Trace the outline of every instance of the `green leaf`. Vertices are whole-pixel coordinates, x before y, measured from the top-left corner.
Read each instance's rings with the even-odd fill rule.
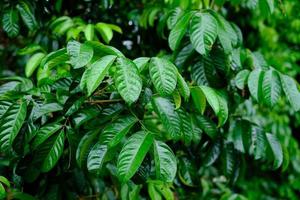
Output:
[[[40,65],[41,67],[46,69],[50,69],[56,66],[61,64],[65,64],[69,59],[69,57],[65,48],[63,48],[56,51],[52,52],[43,58]]]
[[[85,37],[87,40],[88,41],[92,41],[94,37],[94,26],[93,24],[90,24],[86,25],[86,26],[84,30],[84,33]]]
[[[199,86],[205,96],[207,101],[214,111],[216,115],[219,113],[220,109],[219,98],[215,91],[211,88],[206,86]]]
[[[98,31],[105,42],[105,43],[109,43],[113,37],[113,33],[112,29],[108,24],[104,23],[100,23],[102,22],[98,23],[97,23],[95,27],[97,31]]]
[[[4,114],[5,114],[12,104],[12,102],[6,101],[0,101],[0,118],[1,120]]]
[[[268,16],[268,15],[273,13],[274,11],[274,0],[259,0],[259,7],[261,14],[265,15],[263,16]]]
[[[280,97],[281,93],[281,84],[279,74],[274,70],[268,70],[265,74],[263,78],[262,89],[263,98],[265,103],[271,107],[273,107],[278,101]]]
[[[221,144],[220,140],[215,141],[209,148],[208,151],[205,156],[204,161],[204,166],[209,166],[211,165],[217,160],[221,153]]]
[[[198,87],[192,87],[191,89],[191,93],[192,99],[197,110],[202,114],[203,114],[206,108],[206,98],[204,94],[200,88]]]
[[[280,78],[282,87],[285,94],[288,100],[292,106],[292,107],[295,111],[299,111],[300,109],[300,100],[299,102],[300,97],[300,93],[294,80],[290,77],[289,76],[280,74]]]
[[[159,93],[159,94],[163,96],[167,96],[172,94],[176,87],[177,77],[177,68],[169,61],[165,59],[154,57],[156,58],[151,58],[149,68],[150,76],[155,88]]]
[[[220,112],[216,113],[218,117],[218,125],[219,127],[223,125],[224,125],[228,118],[228,108],[227,99],[224,94],[219,91],[216,91],[217,96],[219,104],[219,111]]]
[[[189,146],[191,143],[193,139],[194,130],[192,129],[194,128],[192,123],[192,119],[188,112],[182,109],[179,109],[177,112],[180,118],[181,131],[182,135],[181,136],[183,140],[185,145]]]
[[[5,199],[6,197],[6,192],[4,186],[3,187],[2,183],[0,183],[0,199]]]
[[[34,104],[34,106],[30,115],[30,119],[33,121],[34,121],[41,117],[51,113],[63,110],[63,106],[57,103],[53,102],[53,103],[42,104],[41,106],[38,104]]]
[[[26,77],[30,77],[38,66],[40,65],[41,61],[45,56],[45,54],[43,53],[37,53],[35,54],[27,61],[25,69],[25,73]]]
[[[77,148],[76,155],[76,159],[78,166],[82,169],[84,169],[86,166],[88,156],[93,146],[96,142],[95,143],[98,134],[98,130],[94,130],[96,131],[91,131],[84,135],[80,141]]]
[[[178,49],[179,46],[184,35],[185,34],[190,21],[190,19],[192,16],[193,12],[190,12],[183,14],[184,15],[180,18],[179,18],[176,24],[172,30],[171,31],[168,40],[170,48],[174,51],[174,50]]]
[[[124,145],[119,155],[117,164],[118,176],[121,182],[126,182],[135,174],[145,157],[153,142],[153,138],[151,134],[152,133],[141,131],[140,131],[131,136]]]
[[[129,105],[133,103],[138,99],[142,89],[142,79],[140,78],[138,70],[135,64],[130,60],[129,59],[120,57],[121,58],[117,58],[116,63],[116,70],[114,76],[115,85],[116,85],[118,91],[122,97]]]
[[[266,134],[268,140],[269,146],[273,154],[274,161],[273,165],[274,169],[275,169],[279,168],[282,164],[283,160],[283,153],[281,145],[278,140],[273,134],[267,133]]]
[[[102,168],[103,164],[105,160],[105,156],[107,155],[108,149],[107,145],[104,145],[98,142],[98,143],[95,144],[91,150],[88,156],[87,163],[87,168],[90,172],[94,173],[98,173]]]
[[[185,101],[189,101],[188,100],[190,96],[190,89],[188,85],[184,79],[178,71],[177,73],[177,77],[178,83],[177,81],[179,91],[182,96],[183,97]]]
[[[257,69],[253,71],[252,71],[249,76],[248,79],[248,86],[250,93],[255,100],[260,101],[262,98],[262,87],[263,83],[264,71],[260,70],[261,69]]]
[[[198,13],[193,16],[193,17],[191,21],[190,34],[190,39],[192,44],[196,51],[202,55],[206,55],[210,52],[215,41],[217,37],[218,30],[217,29],[217,23],[214,17],[212,16],[208,13]]]
[[[20,130],[26,117],[27,109],[27,105],[25,101],[21,101],[21,102],[13,104],[14,105],[10,106],[0,119],[0,148],[1,152],[5,152],[9,150],[12,146],[13,142]]]
[[[7,33],[9,37],[16,37],[19,33],[19,28],[20,30],[19,23],[19,17],[17,11],[17,10],[12,7],[6,10],[5,10],[2,18],[3,30]]]
[[[88,69],[89,71],[87,72],[86,83],[88,94],[89,97],[97,88],[101,83],[105,76],[107,74],[110,67],[112,65],[116,58],[116,56],[110,55],[106,56],[105,56],[93,63]]]
[[[235,79],[235,83],[237,87],[238,88],[242,90],[243,90],[247,82],[248,77],[250,73],[250,71],[246,69],[241,71],[236,75]]]
[[[155,168],[156,174],[156,178],[165,182],[173,182],[174,179],[176,175],[177,167],[177,163],[176,158],[174,154],[168,145],[161,141],[154,140],[153,145],[154,152]]]
[[[44,142],[51,136],[62,128],[62,125],[55,123],[50,123],[52,124],[48,124],[42,127],[35,133],[35,137],[30,148],[35,149]]]
[[[181,101],[182,103],[181,97],[178,91],[176,90],[174,91],[172,97],[173,95],[173,99],[175,106],[175,110],[178,110],[181,106]]]
[[[217,137],[217,128],[213,121],[208,118],[205,116],[197,115],[196,118],[197,123],[202,130],[211,138],[214,139]]]
[[[74,41],[70,41],[67,45],[67,51],[70,57],[70,62],[74,69],[80,68],[84,66],[90,62],[93,56],[93,48],[89,45],[85,43],[83,44],[78,43],[80,42]]]
[[[32,12],[32,9],[29,4],[25,1],[22,1],[22,0],[17,4],[17,8],[21,16],[21,17],[25,24],[28,28],[28,29],[32,30],[36,29],[38,25],[34,15]]]
[[[148,64],[150,59],[149,57],[142,57],[138,58],[132,61],[136,64],[136,65],[140,73],[141,72],[142,72],[148,68]]]
[[[180,135],[180,120],[179,115],[175,112],[175,108],[173,104],[167,99],[162,97],[154,97],[152,100],[152,104],[155,111],[158,114],[161,121],[163,125],[167,131],[170,137],[174,139],[179,139]]]
[[[183,13],[183,10],[182,12],[181,8],[178,7],[174,9],[170,12],[169,18],[167,20],[167,24],[169,29],[172,29],[175,25],[180,17],[182,17]]]
[[[51,170],[56,164],[61,156],[63,152],[64,146],[64,132],[63,129],[60,133],[59,132],[55,138],[54,142],[51,147],[50,151],[48,152],[42,165],[41,170],[43,172],[47,172]]]
[[[105,144],[109,146],[110,147],[116,146],[125,136],[130,130],[137,121],[137,120],[135,117],[131,116],[124,116],[107,125],[104,129],[100,136],[99,140],[101,144]]]

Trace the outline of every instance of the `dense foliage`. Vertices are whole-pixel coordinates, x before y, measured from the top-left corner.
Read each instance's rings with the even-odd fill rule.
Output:
[[[300,99],[299,85],[294,78],[299,78],[300,49],[300,28],[299,13],[300,3],[296,0],[282,1],[268,0],[182,0],[125,1],[103,0],[37,0],[33,1],[19,0],[7,1],[0,2],[2,23],[0,46],[1,63],[0,108],[0,199],[150,199],[154,200],[191,199],[297,199],[300,194],[300,183],[298,179],[300,172],[300,153],[298,143]]]

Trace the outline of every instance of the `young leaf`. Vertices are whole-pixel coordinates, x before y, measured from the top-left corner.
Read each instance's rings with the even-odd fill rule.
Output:
[[[80,68],[84,66],[88,63],[89,63],[93,56],[93,48],[87,44],[86,43],[82,44],[76,41],[69,41],[67,45],[67,51],[70,57],[70,62],[72,65],[74,69]]]
[[[142,79],[140,78],[138,70],[135,64],[130,60],[129,59],[120,57],[121,58],[117,58],[116,63],[116,70],[114,76],[114,80],[118,91],[124,100],[130,105],[138,99],[142,89]]]
[[[292,106],[292,107],[295,111],[299,111],[300,109],[300,100],[299,102],[300,97],[300,93],[294,80],[290,77],[286,75],[282,75],[281,73],[280,77],[281,83],[284,93],[285,93],[288,100]]]
[[[154,57],[156,58],[151,58],[149,68],[150,76],[155,88],[159,93],[160,95],[165,96],[171,95],[173,91],[174,91],[176,87],[177,77],[177,69],[170,61],[160,58]]]
[[[179,139],[180,135],[180,120],[179,115],[175,112],[175,108],[173,104],[167,99],[162,97],[154,97],[152,100],[152,104],[156,113],[158,114],[160,118],[163,125],[167,131],[171,138],[175,139]]]
[[[43,172],[47,172],[51,170],[56,164],[61,156],[63,152],[64,146],[64,132],[63,129],[60,133],[59,132],[55,138],[54,142],[51,147],[50,151],[48,152],[42,165],[41,170]]]
[[[104,23],[100,23],[102,22],[98,23],[97,23],[95,27],[98,31],[105,42],[105,43],[109,43],[111,40],[113,36],[113,32],[111,27],[108,24]]]
[[[17,8],[18,10],[21,16],[21,17],[25,24],[28,28],[28,29],[33,30],[38,26],[37,22],[30,6],[26,1],[20,0],[17,6]]]
[[[176,175],[177,167],[177,163],[176,158],[174,154],[168,145],[161,141],[154,140],[153,145],[154,152],[155,168],[156,174],[156,178],[165,182],[173,182],[174,179]]]
[[[0,152],[4,152],[8,151],[11,147],[13,143],[13,142],[20,130],[26,117],[27,110],[27,106],[26,101],[21,101],[23,102],[13,104],[13,105],[8,108],[8,109],[3,115],[0,120]]]
[[[265,103],[271,107],[273,107],[277,102],[278,101],[281,94],[281,89],[280,78],[278,74],[275,70],[268,70],[265,74],[263,78],[262,89],[263,98]]]
[[[12,7],[6,10],[5,10],[2,18],[3,30],[7,33],[9,37],[16,37],[19,33],[19,17],[17,11],[17,10]]]
[[[153,138],[151,134],[152,133],[141,131],[140,131],[131,136],[124,145],[119,155],[117,164],[118,176],[121,182],[126,182],[135,174],[145,157],[153,142]]]
[[[92,41],[94,37],[94,26],[93,24],[90,24],[86,25],[86,26],[84,30],[84,33],[85,37],[87,40],[88,41]]]
[[[196,51],[202,55],[207,55],[210,51],[217,37],[218,30],[217,29],[217,23],[214,17],[212,16],[208,13],[198,13],[193,16],[191,22],[190,35],[190,39],[192,44]]]
[[[86,78],[86,85],[88,93],[88,96],[90,96],[97,88],[101,83],[105,76],[107,74],[110,67],[112,65],[116,58],[116,56],[109,55],[101,58],[95,62],[89,67],[89,71]]]
[[[27,61],[25,69],[25,73],[26,77],[30,77],[38,66],[40,65],[41,61],[45,56],[45,54],[43,53],[37,53],[35,54]]]
[[[90,172],[95,173],[99,172],[102,168],[103,164],[105,160],[105,155],[106,157],[108,149],[107,145],[104,145],[98,142],[98,143],[95,144],[91,150],[88,156],[87,163],[87,168]]]
[[[100,135],[100,136],[99,140],[101,144],[105,144],[109,146],[110,147],[116,146],[125,136],[136,122],[137,122],[137,119],[135,117],[131,116],[126,116],[118,119],[105,127],[103,131]]]
[[[172,50],[176,50],[179,46],[183,37],[186,32],[187,28],[189,24],[190,18],[191,18],[193,13],[192,12],[188,12],[184,14],[183,15],[180,19],[179,19],[174,27],[171,31],[168,39],[169,45]]]

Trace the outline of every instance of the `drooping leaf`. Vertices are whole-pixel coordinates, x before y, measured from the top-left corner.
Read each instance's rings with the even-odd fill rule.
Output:
[[[189,146],[191,143],[193,139],[194,130],[193,129],[192,119],[190,115],[184,110],[182,109],[178,109],[177,112],[180,118],[181,134],[182,140],[183,140],[185,145]]]
[[[116,58],[116,56],[107,55],[109,56],[105,56],[95,62],[88,68],[89,72],[87,72],[86,83],[88,94],[89,97],[97,88],[101,83],[105,76],[107,74],[110,67],[112,65]]]
[[[52,52],[43,58],[41,62],[40,66],[45,69],[50,69],[61,64],[65,64],[69,59],[69,57],[65,48],[63,48],[56,51]]]
[[[206,155],[204,159],[204,164],[205,166],[209,166],[211,165],[217,160],[221,153],[221,144],[220,140],[215,141],[211,146],[210,146]]]
[[[12,7],[6,10],[5,10],[2,18],[3,30],[7,33],[9,37],[16,37],[19,33],[19,17],[16,9]]]
[[[210,137],[213,139],[215,139],[217,136],[217,129],[216,125],[213,121],[206,117],[205,116],[197,115],[196,118],[197,123],[202,130]]]
[[[25,69],[25,73],[26,77],[30,77],[41,62],[41,61],[45,56],[45,54],[43,53],[37,53],[35,54],[27,61]]]
[[[292,107],[295,111],[299,111],[300,109],[300,100],[299,102],[300,97],[300,93],[294,80],[290,77],[286,75],[282,75],[281,73],[280,77],[282,88],[286,96]]]
[[[180,120],[179,115],[175,112],[175,108],[173,104],[167,99],[162,97],[154,97],[152,100],[152,104],[156,113],[158,114],[160,118],[163,125],[167,131],[170,137],[174,139],[179,139],[180,135]]]
[[[155,168],[156,174],[156,178],[165,182],[173,182],[174,179],[176,175],[177,167],[177,163],[176,158],[174,154],[168,145],[161,141],[155,140],[154,139],[153,146],[154,152]]]
[[[105,157],[107,154],[108,149],[107,145],[104,145],[98,142],[98,143],[95,144],[91,150],[88,156],[87,163],[87,168],[90,172],[95,173],[99,172],[102,169],[104,161],[105,161]]]
[[[202,55],[207,55],[210,51],[217,37],[218,30],[217,29],[217,23],[214,17],[212,16],[208,13],[198,13],[193,16],[191,22],[190,35],[190,39],[192,44],[196,51]]]
[[[21,101],[10,106],[7,110],[2,116],[0,120],[0,148],[1,152],[5,152],[9,150],[12,146],[13,143],[21,128],[26,117],[27,110],[27,106],[26,101]]]
[[[111,28],[108,24],[104,23],[100,23],[102,22],[98,23],[97,23],[95,27],[97,31],[98,31],[105,42],[105,43],[109,43],[113,37],[113,32]]]
[[[198,87],[192,87],[191,90],[191,95],[195,106],[198,111],[202,114],[203,114],[206,108],[206,98],[204,94],[200,88]]]
[[[118,119],[105,127],[100,136],[99,140],[101,144],[105,144],[109,146],[110,147],[116,146],[125,136],[136,122],[137,122],[137,119],[135,117],[131,116],[126,116]]]
[[[263,78],[262,89],[263,99],[265,103],[271,107],[273,107],[277,102],[278,101],[281,94],[281,89],[280,78],[277,72],[273,70],[270,70],[266,72]]]
[[[171,31],[168,39],[169,45],[172,50],[176,50],[179,46],[183,37],[186,32],[187,28],[189,24],[190,18],[191,18],[193,13],[192,12],[188,12],[184,14],[183,15],[183,16],[177,20],[177,22],[173,29]]]
[[[74,69],[80,68],[84,66],[88,63],[89,63],[93,56],[93,48],[87,44],[86,43],[82,44],[76,41],[69,41],[67,45],[67,51],[70,57],[70,62]]]
[[[30,6],[26,1],[20,0],[17,6],[17,8],[18,10],[21,16],[21,17],[25,24],[28,28],[28,29],[32,30],[36,29],[38,25],[34,15]]]
[[[212,88],[205,86],[200,86],[200,88],[205,96],[207,101],[214,111],[216,115],[219,113],[220,109],[219,98],[217,94]]]
[[[54,142],[51,147],[50,151],[48,152],[42,165],[41,170],[43,172],[47,172],[49,171],[55,166],[62,154],[64,149],[64,141],[65,135],[64,137],[64,132],[63,129],[60,133],[59,132],[55,138]]]
[[[167,96],[172,94],[176,87],[177,77],[177,70],[175,66],[169,61],[164,59],[155,57],[156,58],[151,58],[150,62],[149,67],[150,76],[156,90],[163,96]]]
[[[152,133],[141,131],[140,131],[131,136],[124,145],[119,155],[118,160],[117,166],[118,172],[118,176],[121,182],[126,182],[135,174],[145,157],[153,142],[153,138],[151,134]]]
[[[137,68],[135,64],[130,60],[126,58],[119,57],[116,61],[116,70],[114,76],[115,85],[116,85],[118,91],[122,97],[129,105],[136,101],[138,99],[142,89],[142,81],[139,75],[138,69]]]

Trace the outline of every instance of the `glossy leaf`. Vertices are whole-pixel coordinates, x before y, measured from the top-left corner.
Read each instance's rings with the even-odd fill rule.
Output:
[[[300,100],[299,102],[300,97],[300,93],[294,80],[290,77],[286,75],[280,75],[281,85],[282,83],[282,88],[286,96],[292,107],[295,111],[299,111],[300,109]]]
[[[28,61],[25,68],[25,73],[26,77],[30,77],[38,66],[40,65],[41,61],[45,56],[45,54],[43,53],[37,53],[33,55]]]
[[[280,78],[277,72],[273,70],[270,70],[266,72],[263,78],[262,87],[262,91],[264,102],[268,105],[272,107],[277,103],[280,97],[281,93],[281,87]]]
[[[173,104],[168,99],[161,97],[154,97],[152,100],[152,104],[156,113],[158,114],[163,125],[167,131],[170,137],[174,139],[178,139],[180,135],[180,120],[179,115],[175,112],[175,108]]]
[[[103,145],[99,142],[95,144],[91,150],[88,156],[87,163],[87,169],[91,172],[96,173],[100,171],[102,169],[104,161],[105,161],[105,156],[107,155],[108,147],[105,145]]]
[[[91,61],[91,60],[93,56],[93,51],[92,47],[87,44],[80,44],[79,42],[75,41],[69,41],[67,45],[67,51],[70,57],[70,62],[75,69],[80,68],[84,66]]]
[[[112,65],[116,58],[116,56],[105,56],[103,57],[92,64],[87,70],[88,70],[86,79],[86,83],[88,94],[89,97],[97,88],[101,83],[104,78],[107,74],[110,67]]]
[[[155,88],[159,93],[160,95],[165,96],[171,95],[173,91],[174,91],[176,87],[177,77],[177,70],[175,66],[169,61],[164,59],[155,57],[156,58],[151,58],[149,68],[150,76]]]
[[[12,7],[6,10],[5,10],[2,18],[3,30],[7,33],[9,37],[16,37],[19,33],[19,28],[20,30],[19,23],[19,17],[17,11],[17,10]]]
[[[242,88],[243,90],[246,84],[247,84],[247,80],[249,76],[250,72],[249,70],[244,70],[240,71],[236,76],[235,79],[235,83],[237,87],[238,88],[242,90]]]
[[[118,160],[117,166],[118,172],[118,176],[121,182],[126,182],[135,174],[145,157],[153,142],[153,138],[151,134],[152,133],[141,131],[140,131],[131,136],[124,145],[119,155]]]
[[[262,98],[262,86],[264,74],[263,70],[257,69],[253,71],[252,71],[249,76],[248,79],[248,87],[250,92],[252,96],[255,100],[260,101]]]
[[[185,100],[185,101],[189,101],[188,100],[190,96],[190,89],[188,85],[184,79],[178,71],[177,73],[177,77],[178,83],[177,81],[179,91],[182,96]]]
[[[202,55],[206,55],[210,52],[215,41],[217,37],[218,30],[217,29],[217,23],[214,17],[212,16],[208,13],[198,13],[193,16],[191,21],[190,34],[190,39],[192,44],[196,51]]]
[[[28,29],[32,30],[36,29],[38,25],[34,15],[30,6],[26,1],[20,0],[17,6],[17,8],[18,10],[21,16],[21,17],[25,24],[28,28]]]
[[[116,63],[116,70],[114,76],[115,85],[116,85],[118,91],[122,97],[129,105],[133,103],[138,99],[142,89],[142,81],[139,75],[138,69],[134,63],[128,59],[124,58],[117,58]]]
[[[156,140],[154,140],[153,144],[154,154],[155,166],[156,174],[156,178],[166,182],[173,182],[174,179],[176,174],[177,168],[177,163],[176,158],[169,146],[163,142]]]
[[[27,109],[27,105],[25,101],[21,101],[10,106],[7,110],[2,116],[0,120],[0,148],[1,152],[5,152],[11,149],[12,145],[22,126],[26,117]]]

